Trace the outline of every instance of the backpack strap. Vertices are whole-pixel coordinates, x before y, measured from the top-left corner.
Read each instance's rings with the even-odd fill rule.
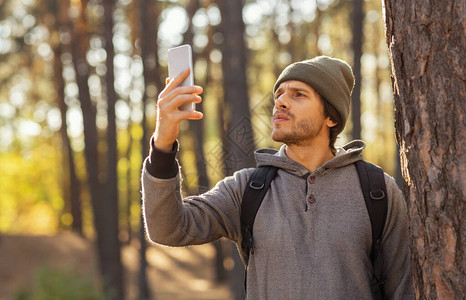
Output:
[[[246,255],[247,259],[245,261],[247,266],[249,255],[254,253],[253,227],[256,215],[264,197],[271,183],[277,172],[278,168],[270,166],[263,166],[256,169],[250,177],[243,195],[241,207],[241,230],[243,238],[241,245],[242,250]]]
[[[371,284],[372,291],[375,299],[383,299],[383,287],[384,283],[383,272],[383,259],[381,243],[383,231],[387,214],[388,207],[387,200],[387,192],[385,183],[383,170],[373,164],[360,160],[355,163],[360,181],[361,187],[370,219],[372,230],[372,244],[370,257],[373,268],[373,278]]]

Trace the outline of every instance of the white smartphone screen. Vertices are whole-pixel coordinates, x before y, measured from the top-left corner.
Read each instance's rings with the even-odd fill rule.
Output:
[[[192,51],[191,46],[186,44],[178,47],[168,49],[168,70],[170,79],[174,78],[184,71],[189,68],[191,71],[189,75],[179,86],[190,86],[194,85],[193,67],[192,58]],[[195,110],[195,103],[185,103],[179,108],[182,110]]]

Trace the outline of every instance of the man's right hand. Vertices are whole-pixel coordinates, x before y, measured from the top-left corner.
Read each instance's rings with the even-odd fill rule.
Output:
[[[204,116],[201,112],[195,111],[188,111],[180,110],[180,106],[189,102],[200,103],[203,99],[197,94],[201,94],[203,91],[202,87],[198,86],[187,86],[179,87],[179,86],[189,74],[190,70],[188,69],[173,79],[167,79],[165,89],[158,95],[157,116],[154,138],[154,145],[158,150],[170,152],[174,143],[178,137],[179,133],[179,125],[182,120],[191,119],[200,119]]]

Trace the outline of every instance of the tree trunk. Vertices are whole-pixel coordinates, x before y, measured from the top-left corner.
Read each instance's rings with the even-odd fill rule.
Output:
[[[94,220],[99,220],[101,212],[97,203],[100,198],[100,185],[98,179],[98,152],[97,148],[98,140],[98,136],[96,122],[96,109],[92,102],[88,87],[89,71],[89,66],[86,61],[86,55],[88,48],[88,38],[86,33],[87,27],[87,22],[84,14],[87,5],[87,1],[83,1],[79,17],[73,22],[71,32],[71,46],[72,60],[76,75],[76,82],[78,87],[79,99],[82,111],[84,132],[84,140],[85,144],[84,153],[86,165],[87,180],[94,214]],[[100,254],[99,261],[100,263]]]
[[[196,192],[200,193],[207,192],[209,185],[205,163],[205,156],[203,147],[204,141],[204,119],[199,120],[188,120],[189,129],[193,137],[193,150],[195,154],[196,152],[195,159],[198,182],[198,188]],[[188,44],[193,45],[193,40],[194,36],[192,19],[200,6],[199,0],[188,0],[186,7],[186,11],[188,15],[189,23],[183,39],[183,44]],[[193,68],[195,67],[197,56],[193,51],[192,57],[193,61]],[[196,105],[196,110],[202,111],[202,102],[197,104]],[[195,80],[195,82],[200,80]]]
[[[130,118],[127,130],[128,140],[129,138],[128,145],[126,151],[125,156],[128,162],[126,170],[126,192],[125,215],[127,231],[128,236],[127,237],[126,244],[129,245],[133,238],[133,231],[131,219],[131,208],[133,191],[132,184],[132,174],[131,159],[133,147],[133,137],[132,132],[133,124]]]
[[[123,270],[121,260],[121,256],[119,236],[119,214],[118,191],[117,180],[118,182],[117,170],[118,150],[117,143],[115,106],[117,95],[114,86],[114,67],[113,24],[114,0],[105,0],[103,4],[104,6],[104,29],[105,49],[107,54],[105,83],[107,103],[107,150],[105,194],[99,201],[103,201],[105,208],[105,220],[99,224],[102,228],[102,235],[98,238],[102,240],[103,253],[105,279],[109,289],[113,293],[112,299],[124,299]]]
[[[67,182],[64,186],[65,190],[63,192],[64,197],[72,217],[71,230],[82,236],[83,232],[82,215],[80,197],[80,184],[76,172],[76,167],[74,161],[74,154],[68,134],[67,119],[66,120],[67,108],[64,92],[65,84],[62,74],[63,69],[62,64],[60,59],[61,51],[60,49],[55,49],[54,53],[55,83],[57,94],[57,99],[60,110],[62,121],[60,132],[64,149],[63,162],[68,177]]]
[[[189,120],[189,128],[192,134],[193,134],[194,150],[196,162],[196,167],[198,178],[198,192],[201,193],[206,192],[209,188],[209,184],[205,162],[205,155],[203,147],[204,141],[204,120],[203,119],[199,120]],[[196,12],[200,8],[199,0],[189,0],[186,9],[188,14],[189,20],[189,25],[184,37],[184,42],[188,44],[192,45],[194,36],[192,28],[193,27],[192,20]],[[197,104],[196,105],[196,110],[202,111],[202,102]],[[196,61],[196,56],[193,52],[193,68]]]
[[[229,148],[229,157],[227,157],[227,175],[231,175],[237,170],[242,168],[255,166],[255,162],[253,152],[255,149],[253,133],[250,115],[248,88],[246,74],[246,50],[244,38],[244,24],[242,18],[242,10],[243,6],[241,1],[219,1],[222,19],[221,29],[224,39],[222,47],[222,58],[224,101],[226,103],[227,137],[230,143]]]
[[[364,3],[364,0],[353,0],[352,29],[353,38],[352,36],[353,58],[353,71],[355,78],[355,84],[351,98],[351,105],[352,109],[351,113],[352,117],[352,139],[361,139],[361,62],[363,38]]]
[[[251,167],[255,166],[253,151],[255,147],[249,107],[248,88],[246,74],[246,50],[244,38],[244,24],[242,18],[242,11],[243,5],[242,1],[219,1],[219,6],[222,18],[221,29],[224,39],[222,47],[222,60],[223,78],[224,100],[227,105],[227,130],[226,135],[228,143],[224,146],[227,152],[226,158],[227,175],[232,175],[234,171],[247,167]],[[233,247],[233,251],[234,267],[231,278],[231,288],[235,299],[244,299],[243,271],[244,269],[236,247]]]
[[[293,62],[301,60],[301,54],[303,50],[307,51],[306,46],[303,47],[303,41],[305,41],[305,37],[303,40],[299,35],[300,31],[298,30],[296,25],[292,22],[294,13],[295,13],[294,9],[292,5],[292,0],[287,0],[287,4],[289,8],[288,14],[289,18],[289,22],[286,24],[286,29],[291,37],[286,45],[287,54],[291,55],[291,61]],[[299,47],[297,47],[297,43],[299,43]]]
[[[65,82],[63,76],[63,66],[61,60],[61,56],[63,53],[63,46],[61,43],[57,43],[54,48],[54,69],[55,87],[57,94],[57,102],[61,113],[62,125],[60,131],[64,148],[65,148],[63,160],[68,177],[68,181],[63,192],[65,201],[69,206],[72,218],[72,222],[71,226],[72,230],[82,236],[83,234],[82,216],[80,196],[80,183],[76,171],[74,160],[74,154],[68,134],[67,121],[66,112],[67,114],[67,106],[65,102]],[[56,1],[56,21],[54,31],[59,32],[63,29],[67,30],[69,25],[68,8],[67,2]]]
[[[147,123],[146,108],[148,99],[147,90],[150,85],[154,85],[159,93],[162,89],[162,82],[158,73],[158,61],[157,57],[158,53],[157,40],[159,12],[157,6],[157,2],[146,0],[139,0],[140,26],[140,33],[141,55],[143,63],[144,91],[142,99],[142,109],[143,113],[142,124],[143,133],[141,143],[141,156],[143,161],[147,157],[149,150],[149,139],[150,135],[148,131]],[[138,300],[145,300],[151,298],[147,280],[147,266],[146,251],[147,245],[143,218],[141,213],[140,222],[139,242],[140,240],[139,259],[140,265],[138,283],[139,287],[138,296]]]
[[[225,254],[224,246],[226,241],[222,239],[212,242],[215,249],[215,274],[216,282],[221,283],[225,282],[228,277],[228,273],[224,266]],[[207,88],[212,80],[211,72],[212,66],[212,62],[209,57],[214,47],[213,39],[213,35],[217,28],[209,25],[207,32],[208,40],[208,44],[205,49],[203,54],[205,59],[207,62],[206,72],[203,84],[203,88]],[[218,119],[217,125],[222,129],[220,131],[219,129],[220,135],[224,136],[223,133],[224,130],[223,125],[223,109],[217,107],[217,111],[222,113],[217,113]],[[205,170],[205,177],[206,187],[210,187],[209,178],[208,180],[207,170]],[[217,103],[223,103],[220,100],[221,97],[217,97]],[[203,111],[202,110],[202,105],[199,110]],[[222,124],[220,127],[220,123]]]
[[[427,2],[416,1],[417,6],[412,1],[392,0],[383,0],[386,26],[386,37],[392,64],[392,80],[395,102],[395,124],[405,182],[405,195],[408,200],[410,220],[410,231],[412,254],[411,260],[415,292],[417,299],[466,299],[466,263],[464,254],[466,239],[465,228],[462,224],[465,215],[465,182],[463,177],[466,173],[465,140],[465,112],[466,48],[464,35],[465,29],[465,1],[443,1],[435,0]]]
[[[315,50],[315,55],[318,56],[322,54],[318,45],[319,38],[321,33],[321,23],[323,15],[321,10],[319,7],[319,0],[315,0],[316,11],[315,12],[315,20],[312,22],[315,23],[314,32],[315,38],[313,47]]]
[[[195,154],[198,185],[198,193],[200,194],[208,191],[210,187],[209,179],[207,174],[205,153],[203,148],[204,142],[204,119],[199,120],[189,120],[189,128],[193,136],[193,150]],[[214,264],[216,281],[220,283],[226,281],[226,271],[223,264],[224,258],[222,243],[222,240],[217,240],[212,243],[215,250],[215,260]],[[196,12],[200,6],[199,0],[189,0],[186,6],[189,22],[188,28],[184,36],[184,43],[192,45],[194,36],[192,20]],[[209,42],[205,50],[206,53],[205,58],[207,62],[207,68],[203,87],[206,88],[209,81],[210,61],[209,54],[212,47],[211,30],[210,26],[208,30]],[[203,102],[196,104],[196,110],[203,112]],[[196,59],[196,54],[193,52],[193,66],[195,65]]]
[[[108,294],[113,296],[112,299],[122,299],[122,280],[119,278],[121,273],[121,261],[119,261],[119,244],[115,244],[115,237],[108,233],[114,229],[106,226],[111,226],[115,227],[111,220],[112,216],[115,212],[108,206],[102,190],[103,185],[99,182],[99,175],[100,165],[98,159],[98,133],[96,123],[96,108],[91,99],[88,86],[89,70],[89,66],[86,60],[86,55],[88,48],[88,38],[87,34],[88,26],[85,16],[87,1],[82,1],[81,6],[80,15],[73,25],[72,36],[72,54],[79,94],[79,98],[83,115],[84,134],[85,146],[84,152],[85,156],[87,176],[91,199],[96,234],[97,250],[99,265],[105,290]],[[118,230],[117,224],[115,229]]]

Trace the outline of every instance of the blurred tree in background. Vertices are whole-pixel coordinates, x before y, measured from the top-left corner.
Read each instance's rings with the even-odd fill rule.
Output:
[[[257,147],[279,147],[270,138],[273,83],[283,68],[292,62],[323,54],[343,58],[359,71],[360,112],[353,110],[353,124],[349,123],[337,143],[341,146],[355,136],[366,141],[365,159],[381,165],[389,174],[396,175],[396,158],[389,62],[385,43],[380,1],[308,0],[250,0],[246,1],[198,0],[172,1],[136,0],[3,0],[0,6],[0,233],[52,234],[62,230],[73,230],[96,241],[101,272],[109,290],[113,291],[116,299],[124,298],[120,246],[137,237],[140,241],[140,299],[150,298],[145,277],[145,242],[140,213],[140,173],[143,160],[148,153],[149,139],[155,123],[156,99],[167,76],[167,49],[185,43],[192,43],[195,60],[194,72],[196,84],[204,86],[203,103],[197,107],[204,113],[204,120],[181,124],[181,150],[179,157],[183,166],[184,188],[187,194],[205,191],[220,179],[239,168],[253,165],[251,150]],[[232,259],[228,244],[216,242],[218,280],[225,277],[224,273],[239,266],[238,258]]]

